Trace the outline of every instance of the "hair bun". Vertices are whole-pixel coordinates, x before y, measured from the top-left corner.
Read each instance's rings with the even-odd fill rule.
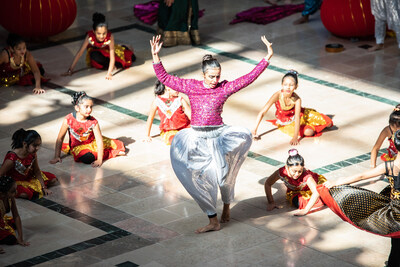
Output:
[[[290,149],[288,152],[289,156],[294,156],[298,155],[298,150],[296,149]]]
[[[297,76],[298,74],[299,73],[295,70],[291,69],[287,71],[286,74],[290,74],[289,73]]]
[[[77,105],[78,104],[80,99],[84,96],[86,96],[86,92],[85,91],[81,91],[79,92],[75,92],[72,96],[72,98],[71,102],[73,105]]]
[[[215,59],[211,54],[207,54],[203,56],[203,61],[202,59],[203,63],[205,61],[214,60]]]
[[[101,13],[95,12],[97,13],[94,13],[92,17],[92,21],[96,23],[104,23],[106,20],[105,16]]]

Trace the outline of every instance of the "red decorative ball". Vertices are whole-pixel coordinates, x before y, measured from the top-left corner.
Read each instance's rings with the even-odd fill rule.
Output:
[[[32,1],[22,0],[0,0],[0,24],[8,31],[25,37],[34,38],[48,37],[64,31],[74,22],[77,12],[77,8],[75,0],[36,0]]]
[[[374,35],[374,17],[371,12],[370,0],[323,0],[320,13],[322,21],[326,29],[335,35],[343,37],[362,37]]]

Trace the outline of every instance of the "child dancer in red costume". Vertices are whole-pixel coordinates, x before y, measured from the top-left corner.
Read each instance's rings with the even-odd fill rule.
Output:
[[[21,219],[19,215],[16,203],[15,198],[17,191],[17,185],[14,179],[8,176],[1,176],[0,179],[0,244],[13,245],[18,244],[22,246],[28,246],[31,244],[23,240],[23,235]],[[10,212],[12,213],[12,218],[6,214]],[[0,247],[0,254],[5,252]],[[17,231],[18,235],[16,235],[15,230]]]
[[[179,130],[189,127],[190,125],[191,110],[189,104],[181,97],[179,97],[179,92],[167,87],[158,80],[156,83],[154,91],[156,96],[151,106],[151,109],[147,121],[147,125],[146,129],[147,137],[143,140],[147,142],[152,142],[150,134],[151,128],[154,118],[156,111],[160,118],[160,128],[161,132],[160,135],[165,143],[168,145],[170,145],[174,137]]]
[[[47,186],[54,185],[57,181],[56,177],[50,173],[41,171],[38,164],[37,153],[42,142],[39,134],[33,130],[25,130],[21,128],[14,133],[12,137],[12,151],[7,152],[6,156],[0,169],[0,176],[6,175],[11,177],[16,181],[17,187],[17,197],[29,199],[41,197],[52,192],[47,189]]]
[[[294,92],[298,86],[298,72],[291,70],[285,74],[282,79],[282,89],[273,94],[264,107],[258,114],[256,122],[256,126],[252,133],[256,140],[260,138],[257,134],[257,130],[263,117],[274,103],[276,107],[276,111],[275,115],[277,119],[269,121],[276,125],[277,125],[280,130],[285,133],[292,136],[290,143],[292,145],[297,145],[299,142],[299,136],[302,137],[318,136],[322,134],[322,130],[333,125],[332,120],[327,116],[309,108],[303,108],[301,105],[301,98]]]
[[[271,190],[272,185],[278,180],[282,180],[287,188],[286,199],[294,206],[300,210],[293,215],[297,216],[302,216],[307,214],[313,207],[317,208],[323,206],[324,204],[319,197],[319,194],[317,190],[317,184],[321,184],[327,181],[325,177],[304,168],[304,158],[300,155],[296,149],[291,149],[285,166],[274,172],[265,182],[265,192],[268,200],[267,211],[271,211],[275,208],[281,208],[283,207],[276,204],[273,198]]]
[[[94,13],[92,18],[93,22],[93,31],[88,31],[85,39],[79,51],[75,56],[73,61],[67,72],[63,74],[63,76],[72,75],[75,67],[79,59],[87,49],[87,54],[86,61],[87,65],[99,69],[108,69],[105,79],[112,80],[112,72],[115,67],[125,69],[130,67],[136,58],[132,50],[123,45],[115,45],[113,35],[108,29],[105,16],[100,13]]]
[[[0,86],[4,86],[7,87],[16,84],[23,86],[31,85],[35,85],[34,89],[32,90],[34,94],[41,94],[46,92],[41,86],[41,82],[46,82],[49,80],[42,77],[44,70],[42,66],[39,62],[36,62],[32,54],[27,50],[25,41],[19,36],[15,34],[9,34],[7,41],[7,47],[3,49],[0,55]]]
[[[387,161],[394,160],[398,153],[393,141],[393,136],[396,131],[400,129],[400,104],[395,107],[389,118],[389,123],[381,132],[371,152],[371,163],[370,168],[376,168],[376,163],[378,152],[382,145],[383,141],[387,138],[388,142],[389,142],[389,146],[386,153],[381,156],[382,161]]]
[[[125,148],[123,143],[119,140],[107,138],[102,136],[98,122],[91,114],[93,105],[93,100],[83,91],[72,94],[72,103],[75,109],[75,112],[69,114],[65,117],[58,135],[55,147],[55,154],[54,159],[50,161],[51,165],[62,161],[60,157],[61,151],[73,154],[75,161],[90,164],[94,167],[100,167],[104,160],[125,154]],[[68,130],[69,134],[69,143],[62,143]]]

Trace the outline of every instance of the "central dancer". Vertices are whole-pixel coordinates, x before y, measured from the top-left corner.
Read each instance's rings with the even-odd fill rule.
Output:
[[[196,233],[220,230],[220,224],[217,217],[216,205],[219,186],[224,204],[220,222],[224,223],[230,221],[230,204],[234,197],[234,186],[239,169],[245,159],[252,142],[251,132],[245,128],[224,125],[221,115],[224,104],[228,97],[249,85],[266,69],[273,54],[272,45],[263,35],[261,39],[267,47],[268,53],[251,72],[231,82],[225,81],[219,82],[221,71],[221,67],[218,61],[210,55],[204,55],[202,63],[202,68],[204,80],[184,79],[168,74],[164,68],[158,55],[162,46],[159,36],[155,36],[150,42],[153,59],[153,66],[158,79],[166,86],[187,95],[190,101],[192,112],[191,128],[184,129],[177,134],[172,141],[170,153],[172,166],[178,178],[187,191],[199,205],[209,218],[209,224],[196,230]]]

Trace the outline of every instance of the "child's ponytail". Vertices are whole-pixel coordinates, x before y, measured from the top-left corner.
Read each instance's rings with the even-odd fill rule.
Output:
[[[27,130],[27,131],[22,128],[18,130],[12,135],[12,143],[11,145],[12,149],[22,148],[24,141],[28,146],[31,144],[39,138],[41,138],[39,134],[34,130]]]
[[[78,105],[82,103],[83,101],[83,100],[87,99],[94,100],[91,97],[86,94],[86,92],[82,91],[78,92],[76,92],[72,95],[71,100],[72,105]]]
[[[164,94],[165,90],[165,85],[158,80],[157,80],[155,84],[154,91],[154,92],[156,95],[160,95]]]

